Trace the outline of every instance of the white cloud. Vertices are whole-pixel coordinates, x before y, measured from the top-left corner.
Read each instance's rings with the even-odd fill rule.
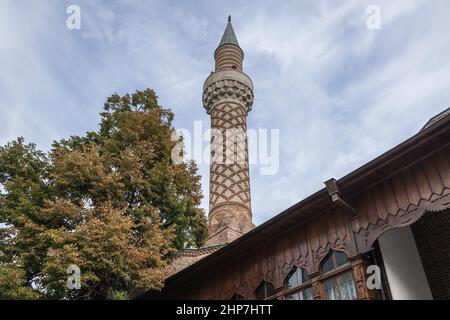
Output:
[[[388,1],[285,1],[281,4],[268,1],[252,2],[243,1],[223,2],[168,3],[163,1],[78,1],[82,11],[82,28],[79,33],[65,29],[66,8],[72,1],[63,1],[51,5],[44,1],[21,2],[9,0],[0,2],[0,119],[7,119],[0,127],[0,144],[22,134],[42,148],[48,148],[52,140],[95,129],[98,122],[98,114],[106,97],[115,91],[122,93],[150,87],[156,90],[163,105],[172,108],[176,114],[175,125],[180,128],[193,128],[193,120],[203,120],[205,125],[210,122],[201,104],[202,84],[214,66],[213,53],[225,26],[227,13],[231,13],[237,37],[245,53],[244,69],[252,77],[255,87],[255,106],[248,119],[251,128],[280,128],[280,173],[273,176],[260,176],[258,167],[251,167],[252,204],[255,222],[259,224],[322,187],[324,181],[331,177],[339,178],[415,133],[433,115],[448,107],[450,99],[450,73],[449,4],[442,2],[404,0]],[[382,30],[367,30],[366,25],[366,7],[372,4],[380,5],[382,14]],[[200,165],[204,195],[203,207],[208,208],[208,165]]]

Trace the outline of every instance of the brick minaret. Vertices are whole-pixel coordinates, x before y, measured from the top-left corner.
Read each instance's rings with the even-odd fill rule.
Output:
[[[238,43],[229,16],[227,26],[220,43],[214,54],[215,62],[215,70],[206,80],[204,85],[203,100],[204,107],[211,118],[211,153],[210,176],[209,238],[208,245],[224,244],[232,241],[253,228],[251,207],[246,118],[253,105],[253,85],[251,80],[242,70],[242,65],[244,54]]]

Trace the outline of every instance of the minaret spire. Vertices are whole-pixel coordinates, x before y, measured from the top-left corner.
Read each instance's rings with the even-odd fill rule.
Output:
[[[226,28],[219,44],[219,47],[226,44],[231,44],[239,47],[239,44],[232,25],[231,22],[231,15],[229,15],[228,18],[228,22]]]
[[[244,55],[243,51],[240,47],[235,33],[233,27],[231,23],[231,15],[230,15],[224,32],[218,47],[217,48],[214,55],[216,63],[216,71],[219,71],[229,69],[235,69],[242,72],[242,66]]]
[[[215,71],[205,80],[203,96],[203,104],[207,112],[211,117],[211,150],[209,216],[209,236],[208,245],[226,244],[232,241],[253,228],[251,206],[247,137],[247,114],[251,110],[253,102],[253,85],[251,80],[242,70],[244,54],[239,45],[231,23],[231,16],[229,16],[227,25],[219,45],[214,54],[215,60]]]

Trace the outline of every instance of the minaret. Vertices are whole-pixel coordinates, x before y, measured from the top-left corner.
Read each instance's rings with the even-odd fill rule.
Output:
[[[215,71],[204,81],[203,104],[207,112],[211,117],[211,152],[210,175],[209,224],[209,236],[208,245],[213,245],[229,243],[253,228],[251,206],[246,118],[253,105],[253,85],[251,80],[243,71],[242,65],[244,54],[238,42],[231,23],[231,16],[229,16],[226,28],[219,45],[214,54],[215,62]]]

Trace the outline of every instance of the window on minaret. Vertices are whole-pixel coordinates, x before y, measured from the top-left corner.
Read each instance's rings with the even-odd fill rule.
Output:
[[[313,289],[309,285],[309,276],[306,270],[302,268],[297,268],[295,267],[287,276],[285,279],[285,289],[289,292],[285,299],[292,300],[314,300]]]
[[[256,300],[263,300],[273,295],[273,292],[274,288],[272,284],[264,281],[260,285],[255,291],[255,296]]]
[[[328,300],[353,300],[357,298],[356,289],[352,271],[347,271],[350,263],[345,253],[337,251],[331,251],[327,257],[323,261],[321,265],[321,273],[324,278],[323,284],[324,298]]]

